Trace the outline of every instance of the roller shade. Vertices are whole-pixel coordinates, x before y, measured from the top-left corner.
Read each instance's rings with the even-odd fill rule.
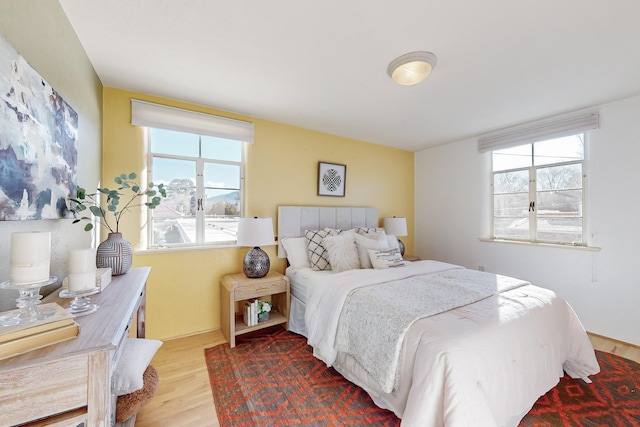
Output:
[[[131,124],[133,125],[164,129],[236,140],[253,143],[254,139],[254,132],[253,123],[202,113],[131,99]]]
[[[581,133],[590,130],[599,128],[599,113],[590,114],[559,119],[555,119],[533,122],[526,124],[510,127],[478,137],[478,151],[482,153],[495,150],[508,148],[527,143],[556,138]]]

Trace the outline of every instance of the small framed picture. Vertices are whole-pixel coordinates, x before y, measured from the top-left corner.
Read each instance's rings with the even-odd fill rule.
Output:
[[[319,162],[318,169],[318,196],[331,196],[344,197],[345,195],[346,181],[346,165],[336,164],[323,162]]]

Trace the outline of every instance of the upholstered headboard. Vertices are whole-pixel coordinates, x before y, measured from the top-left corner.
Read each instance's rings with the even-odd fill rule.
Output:
[[[278,209],[278,232],[278,257],[285,258],[286,254],[281,242],[284,237],[298,237],[304,235],[305,230],[320,230],[326,227],[333,228],[349,229],[357,227],[378,227],[379,223],[377,208],[363,207],[325,207],[303,206],[280,206]]]

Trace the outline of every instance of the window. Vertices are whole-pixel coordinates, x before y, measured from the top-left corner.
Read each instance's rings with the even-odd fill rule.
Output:
[[[234,140],[161,129],[149,128],[148,134],[151,160],[150,165],[150,181],[164,184],[167,191],[167,196],[158,208],[152,211],[152,230],[150,242],[152,246],[168,246],[235,243],[238,219],[242,211],[242,142]]]
[[[570,115],[532,122],[496,131],[478,138],[478,152],[492,152],[491,188],[492,224],[493,238],[498,239],[550,243],[579,246],[586,246],[585,231],[585,153],[587,132],[599,127],[600,116],[597,112],[583,115]]]
[[[585,133],[540,141],[492,151],[493,223],[494,238],[503,239],[577,245],[584,245],[584,185]]]
[[[157,184],[164,183],[168,195],[156,209],[149,211],[149,225],[148,230],[150,246],[188,246],[235,243],[238,219],[245,208],[243,204],[243,179],[245,143],[253,143],[253,123],[247,122],[131,99],[131,125],[147,127],[149,159],[148,164],[149,180]]]

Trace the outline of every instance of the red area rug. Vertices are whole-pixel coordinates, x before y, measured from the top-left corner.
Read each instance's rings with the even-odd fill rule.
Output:
[[[343,378],[333,369],[314,357],[304,337],[282,330],[241,340],[233,350],[224,344],[205,350],[205,357],[220,427],[271,426],[400,426],[400,421],[392,412],[378,408],[364,391]],[[640,365],[636,363],[611,354],[596,352],[602,372],[592,378],[593,384],[564,377],[556,387],[540,398],[520,425],[524,427],[589,426],[640,426]]]
[[[602,371],[596,375],[589,377],[594,383],[588,384],[581,380],[574,380],[566,375],[560,380],[559,384],[539,399],[520,424],[521,427],[553,427],[560,426],[565,427],[582,426],[587,427],[640,426],[640,364],[630,360],[608,353],[596,351],[596,355]]]

